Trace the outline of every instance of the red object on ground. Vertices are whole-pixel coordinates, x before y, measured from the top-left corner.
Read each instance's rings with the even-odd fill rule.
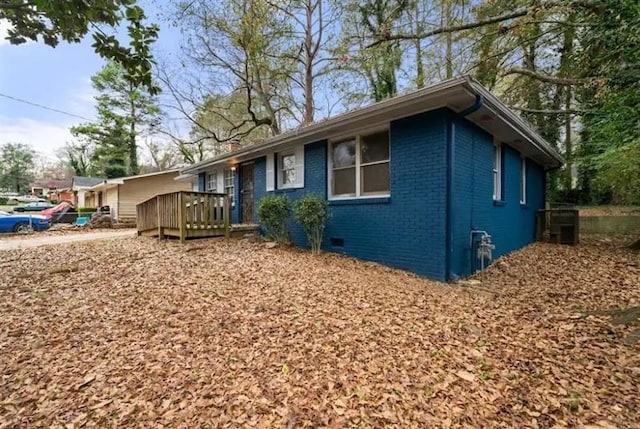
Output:
[[[51,208],[43,210],[40,214],[45,216],[49,218],[50,219],[54,217],[55,215],[60,213],[66,210],[74,208],[72,204],[66,201],[64,201]]]

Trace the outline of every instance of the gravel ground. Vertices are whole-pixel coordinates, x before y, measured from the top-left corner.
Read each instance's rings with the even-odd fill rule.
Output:
[[[488,270],[484,284],[446,285],[418,278],[408,273],[331,254],[317,256],[295,249],[271,249],[241,240],[198,241],[184,245],[141,238],[60,244],[54,253],[47,247],[0,252],[0,427],[335,427],[640,427],[640,346],[628,340],[638,324],[618,325],[602,309],[640,305],[640,259],[613,243],[588,243],[573,247],[536,244],[505,258]]]

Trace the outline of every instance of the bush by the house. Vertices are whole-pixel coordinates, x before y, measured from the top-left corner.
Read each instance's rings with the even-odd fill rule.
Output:
[[[96,209],[91,207],[79,207],[77,210],[78,214],[87,214],[96,212]]]
[[[302,227],[306,233],[312,250],[316,254],[320,253],[321,245],[326,222],[329,218],[329,214],[327,202],[325,199],[313,194],[307,194],[296,202],[294,206],[294,215],[296,220]]]
[[[0,205],[7,205],[8,201],[8,198],[2,197],[0,197]]]
[[[288,241],[288,231],[286,226],[286,222],[289,217],[291,210],[291,204],[289,200],[284,194],[280,196],[267,196],[260,199],[258,207],[258,214],[261,225],[265,228],[267,235],[275,240],[279,243],[284,243]]]

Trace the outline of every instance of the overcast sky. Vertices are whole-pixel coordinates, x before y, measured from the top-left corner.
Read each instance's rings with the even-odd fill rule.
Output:
[[[17,46],[10,45],[5,39],[8,26],[6,21],[0,21],[0,94],[2,94],[63,111],[89,119],[95,119],[93,93],[91,86],[90,77],[100,70],[105,62],[92,50],[92,39],[90,35],[80,44],[70,44],[62,43],[54,49],[41,43],[30,43]],[[83,119],[46,110],[0,96],[0,143],[15,142],[30,144],[38,153],[54,160],[56,151],[72,138],[69,132],[70,127],[83,122]],[[161,25],[160,37],[156,47],[159,51],[176,48],[178,41],[177,33]],[[141,3],[149,16],[155,18],[157,14],[153,1],[148,0]]]

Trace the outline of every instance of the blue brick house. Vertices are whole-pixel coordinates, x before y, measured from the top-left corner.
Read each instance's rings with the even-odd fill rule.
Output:
[[[309,192],[328,199],[331,217],[326,227],[323,247],[326,251],[337,252],[407,270],[438,280],[451,280],[468,275],[479,269],[478,246],[485,231],[494,243],[493,258],[523,247],[535,239],[535,213],[545,206],[545,173],[562,165],[562,159],[552,147],[526,123],[483,87],[469,77],[461,77],[390,99],[270,138],[258,144],[189,166],[182,173],[197,178],[197,191],[228,192],[232,197],[231,223],[256,223],[256,204],[266,194],[284,194],[294,201]],[[291,239],[297,246],[306,246],[306,237],[300,228],[291,220]]]

